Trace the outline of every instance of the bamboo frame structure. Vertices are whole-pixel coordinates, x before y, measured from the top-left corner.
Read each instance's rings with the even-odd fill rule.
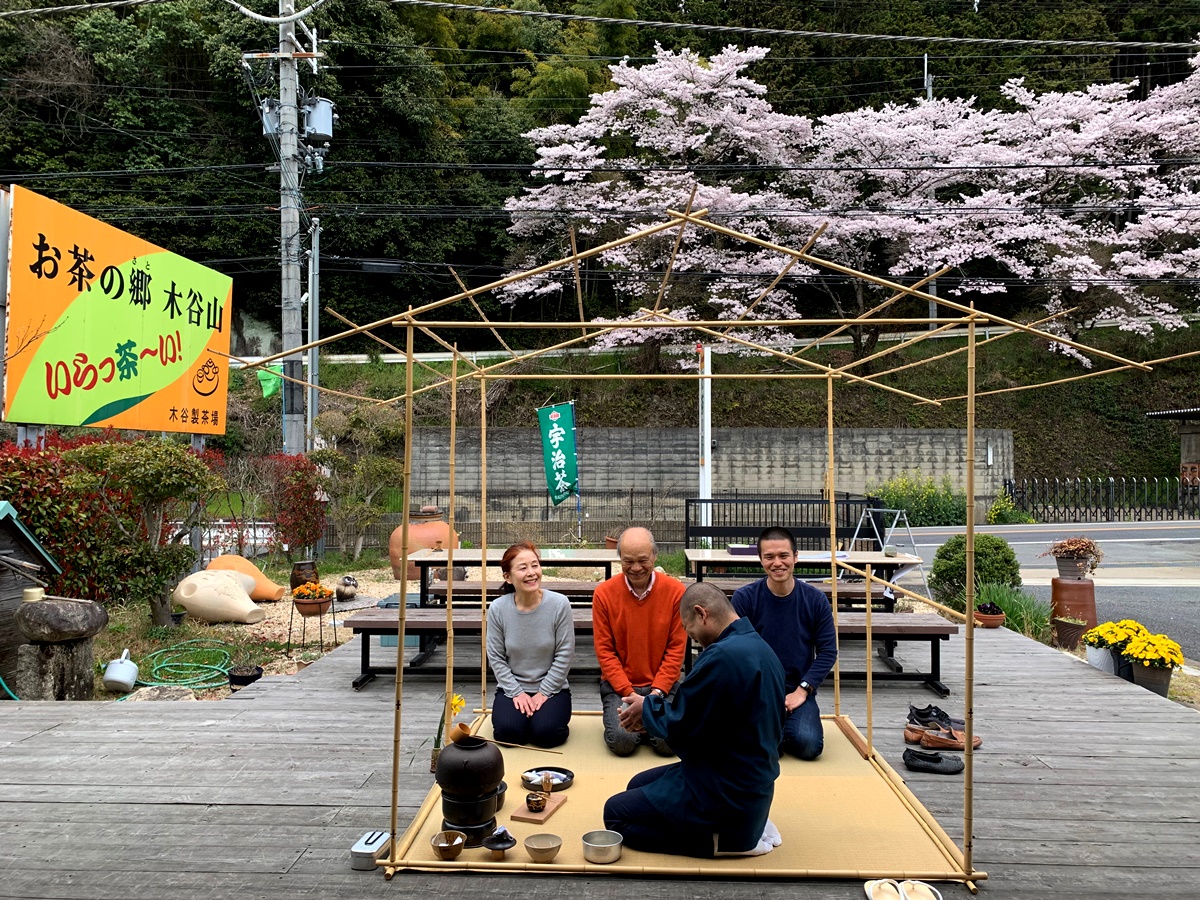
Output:
[[[458,384],[462,380],[477,380],[480,394],[481,580],[482,635],[480,672],[481,710],[487,712],[487,568],[488,564],[487,467],[487,390],[489,379],[545,379],[553,376],[506,372],[516,364],[616,331],[667,328],[688,329],[760,352],[813,371],[762,375],[749,373],[683,374],[638,377],[681,379],[826,379],[827,467],[825,482],[830,504],[830,568],[833,579],[833,615],[837,617],[837,576],[840,570],[857,574],[866,582],[867,716],[866,755],[937,842],[968,888],[976,892],[975,881],[987,875],[973,869],[973,768],[974,616],[956,612],[874,574],[870,565],[859,569],[837,558],[834,417],[835,381],[883,389],[923,404],[966,399],[965,468],[969,515],[967,519],[967,611],[974,608],[975,397],[1133,370],[1149,371],[1154,364],[1200,355],[1200,351],[1139,363],[1045,332],[1038,327],[1063,313],[1026,325],[924,292],[920,288],[945,270],[906,286],[813,256],[810,252],[824,229],[824,225],[799,249],[792,249],[707,221],[707,210],[690,211],[691,200],[685,212],[667,210],[667,220],[580,252],[571,233],[572,255],[471,290],[459,280],[460,292],[436,301],[261,360],[258,365],[385,325],[406,327],[406,394],[383,402],[405,401],[406,434],[411,435],[415,395],[448,384],[451,392],[450,500],[452,529]],[[883,584],[965,623],[965,702],[964,839],[961,851],[873,748],[872,591]],[[893,295],[864,314],[848,319],[686,321],[658,311],[685,229],[689,224],[782,254],[790,260],[758,299],[763,299],[798,261],[889,289]],[[473,297],[566,266],[574,267],[578,300],[582,301],[579,261],[673,228],[680,229],[654,307],[622,322],[488,322]],[[976,329],[981,322],[993,323],[1109,360],[1118,366],[1044,384],[976,393],[976,350],[1005,334],[976,343]],[[870,376],[857,376],[848,370],[890,355],[957,326],[966,326],[966,395],[930,400],[881,383],[877,379],[919,363],[912,363]],[[579,329],[580,336],[482,367],[470,362],[435,332],[445,328],[488,328],[500,339],[500,328]],[[831,367],[800,358],[809,348],[855,325],[925,325],[941,326],[842,367]],[[399,606],[393,747],[391,841],[388,857],[377,862],[390,879],[408,848],[397,840],[397,809],[402,701],[405,604]],[[832,326],[836,329],[790,353],[728,334],[734,326],[800,328]],[[418,329],[452,352],[450,375],[414,391],[414,334]],[[882,317],[876,314],[905,296],[931,300],[959,315],[933,318]],[[484,321],[468,322],[420,317],[466,298]],[[452,586],[447,591],[448,654],[443,725],[448,730],[453,666]],[[408,567],[410,491],[405,489],[401,565]],[[840,662],[833,668],[835,718],[841,726]],[[623,374],[567,375],[574,380],[625,379]],[[406,440],[404,466],[406,489],[411,475],[411,440]],[[710,874],[687,866],[658,873],[692,876]],[[530,871],[576,871],[576,867],[539,864]],[[462,864],[425,865],[421,868],[463,868]],[[960,347],[924,362],[965,352]],[[432,793],[417,818],[428,814]],[[489,869],[497,867],[471,863],[467,868]],[[459,358],[471,368],[460,373]],[[796,870],[796,878],[815,873]],[[854,878],[857,873],[845,872],[839,877]],[[453,566],[453,548],[447,558]]]

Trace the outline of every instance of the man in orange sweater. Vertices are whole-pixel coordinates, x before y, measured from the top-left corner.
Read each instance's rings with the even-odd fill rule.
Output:
[[[680,617],[680,599],[685,588],[680,581],[655,569],[658,548],[650,531],[636,526],[623,531],[617,543],[622,572],[598,585],[593,594],[593,624],[595,649],[601,672],[600,688],[603,710],[605,743],[617,756],[630,756],[644,739],[660,756],[674,755],[666,743],[656,737],[628,732],[620,725],[619,713],[624,703],[639,712],[644,696],[654,693],[665,698],[673,689],[680,676],[687,639]]]

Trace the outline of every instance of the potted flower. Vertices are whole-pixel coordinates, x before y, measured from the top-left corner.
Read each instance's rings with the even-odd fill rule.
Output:
[[[1122,651],[1123,658],[1131,664],[1134,682],[1164,697],[1168,695],[1169,686],[1174,669],[1183,666],[1183,657],[1180,645],[1165,634],[1153,634],[1146,632],[1132,636]]]
[[[1088,630],[1088,624],[1084,619],[1068,615],[1053,617],[1052,624],[1055,645],[1061,649],[1072,651],[1076,650],[1084,632]]]
[[[984,628],[997,628],[1005,624],[1005,611],[997,604],[993,602],[976,603],[974,619],[976,624]]]
[[[292,597],[296,610],[303,616],[319,616],[326,612],[332,604],[334,592],[316,582],[305,582],[292,590]]]
[[[465,700],[460,694],[454,694],[448,698],[441,717],[440,717],[431,752],[430,772],[434,773],[442,747],[443,736],[447,718],[446,711],[447,709],[451,720],[465,708]]]
[[[1095,541],[1085,536],[1079,536],[1054,541],[1048,550],[1038,556],[1051,556],[1055,559],[1060,578],[1082,579],[1093,573],[1103,558],[1103,553]]]
[[[1145,627],[1135,620],[1126,619],[1115,622],[1105,622],[1085,632],[1082,637],[1086,650],[1088,663],[1104,671],[1126,677],[1126,673],[1119,670],[1118,665],[1124,663],[1122,655],[1125,648],[1134,637],[1148,633]],[[1126,680],[1132,680],[1131,666]]]

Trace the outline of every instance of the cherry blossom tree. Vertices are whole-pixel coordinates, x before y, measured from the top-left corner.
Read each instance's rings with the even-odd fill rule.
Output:
[[[708,59],[660,50],[654,62],[639,68],[623,63],[613,67],[614,90],[592,96],[592,107],[575,126],[558,125],[529,132],[539,154],[534,173],[543,181],[509,202],[513,234],[523,241],[515,270],[568,254],[568,230],[574,228],[580,246],[596,245],[661,220],[666,208],[706,207],[709,220],[773,243],[797,247],[825,225],[813,254],[851,268],[911,282],[947,265],[957,270],[947,294],[959,303],[983,299],[1002,313],[1033,296],[1050,311],[1076,310],[1048,327],[1070,335],[1101,317],[1142,335],[1185,326],[1178,306],[1193,304],[1200,267],[1200,225],[1192,212],[1200,185],[1192,156],[1200,130],[1200,74],[1132,100],[1130,84],[1095,85],[1083,91],[1035,94],[1016,79],[1004,87],[1009,110],[979,109],[971,99],[921,100],[812,119],[775,113],[745,70],[768,51],[730,48]],[[590,275],[607,280],[621,321],[652,308],[681,319],[791,319],[833,308],[842,316],[860,316],[887,298],[887,290],[813,266],[795,265],[769,290],[791,257],[689,225],[680,240],[666,288],[661,283],[678,236],[677,229],[602,253]],[[513,284],[505,298],[517,306],[537,296],[574,291],[570,269]],[[600,343],[693,343],[695,334],[665,330],[609,333]],[[856,354],[871,353],[878,331],[854,329]],[[729,334],[761,341],[780,336],[736,326]],[[996,302],[1014,284],[1033,285],[1007,304]]]

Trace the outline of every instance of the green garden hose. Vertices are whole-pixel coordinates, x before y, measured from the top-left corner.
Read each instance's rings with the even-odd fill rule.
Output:
[[[0,677],[0,687],[2,687],[5,693],[13,700],[19,702],[19,699],[12,691],[4,681],[2,677]]]
[[[140,686],[181,686],[196,690],[201,690],[225,686],[228,682],[228,672],[232,664],[232,657],[227,643],[209,639],[193,639],[150,653],[141,664],[148,669],[148,678],[138,678],[136,684]]]

